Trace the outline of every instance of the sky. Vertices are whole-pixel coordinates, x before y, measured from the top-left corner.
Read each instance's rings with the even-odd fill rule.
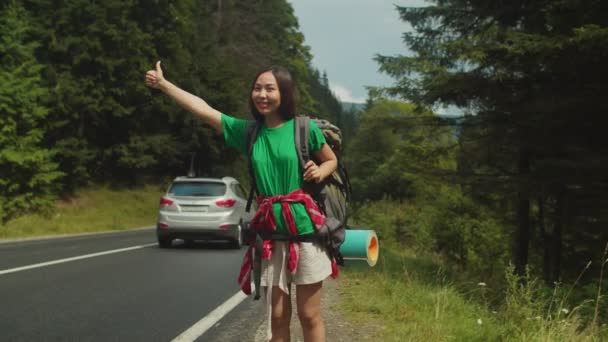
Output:
[[[313,67],[327,74],[331,89],[340,100],[346,102],[365,102],[367,95],[366,86],[389,86],[395,81],[387,75],[380,73],[378,63],[373,60],[375,55],[405,55],[410,54],[402,40],[402,34],[412,28],[400,19],[395,6],[425,6],[424,0],[289,0],[299,21],[301,31],[305,37],[305,44],[311,48]]]

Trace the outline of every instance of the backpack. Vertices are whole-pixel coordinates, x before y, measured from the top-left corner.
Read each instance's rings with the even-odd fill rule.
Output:
[[[343,265],[343,260],[339,252],[340,247],[344,241],[347,222],[347,203],[350,199],[351,193],[351,188],[346,169],[341,159],[342,137],[340,129],[326,120],[320,119],[314,119],[307,116],[296,116],[294,124],[295,131],[294,136],[297,153],[302,171],[307,161],[315,158],[310,153],[308,144],[311,119],[320,128],[327,142],[337,156],[338,161],[336,170],[329,176],[319,183],[306,182],[303,189],[308,192],[326,216],[326,221],[320,230],[316,233],[317,237],[326,248],[331,256],[335,257],[338,264]],[[252,181],[252,185],[247,204],[247,212],[250,209],[254,194],[257,193],[251,158],[254,143],[260,126],[258,122],[253,122],[247,129],[247,137],[248,167]]]

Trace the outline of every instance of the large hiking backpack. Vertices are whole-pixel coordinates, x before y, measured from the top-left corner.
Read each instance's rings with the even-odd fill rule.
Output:
[[[307,116],[295,116],[294,133],[296,150],[300,161],[301,171],[308,161],[314,158],[309,149],[308,145],[311,119],[320,128],[327,142],[338,158],[337,169],[320,183],[306,182],[304,187],[305,191],[309,192],[326,216],[325,223],[317,234],[320,241],[327,249],[331,255],[335,257],[338,264],[344,264],[339,252],[339,248],[344,241],[347,222],[347,203],[350,199],[351,189],[347,172],[341,160],[342,136],[340,129],[326,120],[320,119],[314,119]],[[252,186],[247,205],[247,211],[249,211],[254,195],[257,191],[251,159],[253,147],[259,128],[259,123],[254,122],[247,129],[247,144],[249,172],[252,180]]]

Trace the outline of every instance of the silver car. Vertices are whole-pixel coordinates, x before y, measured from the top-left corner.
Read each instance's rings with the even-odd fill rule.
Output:
[[[221,239],[230,241],[232,247],[238,249],[243,245],[244,228],[252,217],[254,212],[253,207],[249,214],[245,211],[247,200],[246,193],[240,183],[232,177],[216,178],[203,178],[177,177],[173,181],[166,192],[161,198],[156,232],[159,246],[163,248],[170,247],[173,239],[178,238],[188,241],[204,239]]]

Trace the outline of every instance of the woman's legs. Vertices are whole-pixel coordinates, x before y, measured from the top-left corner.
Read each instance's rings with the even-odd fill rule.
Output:
[[[322,281],[314,284],[296,285],[297,307],[299,319],[302,326],[304,338],[305,342],[325,342],[325,328],[321,316],[321,295]]]
[[[291,305],[291,296],[282,291],[278,286],[273,286],[272,291],[271,323],[272,337],[271,342],[286,342],[290,341],[290,333]]]

